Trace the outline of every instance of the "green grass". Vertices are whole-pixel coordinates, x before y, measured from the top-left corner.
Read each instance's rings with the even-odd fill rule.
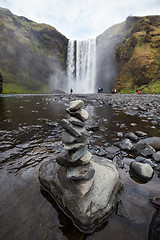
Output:
[[[19,86],[15,84],[11,83],[4,83],[3,85],[3,89],[2,94],[7,94],[22,93],[30,93],[31,91],[26,88],[22,86]]]
[[[35,91],[28,89],[27,88],[23,86],[19,86],[15,84],[11,83],[4,83],[3,85],[3,89],[2,94],[27,94],[32,93],[32,94],[36,93],[43,94],[51,93],[51,91],[49,87],[49,86],[44,84],[39,90]]]

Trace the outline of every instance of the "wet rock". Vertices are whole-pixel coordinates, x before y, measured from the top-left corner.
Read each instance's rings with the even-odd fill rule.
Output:
[[[130,140],[128,139],[123,139],[120,143],[119,145],[120,149],[125,150],[131,150],[133,145],[132,144]]]
[[[84,127],[85,123],[79,119],[78,119],[74,117],[70,117],[69,120],[69,122],[73,124],[74,125],[82,127]]]
[[[99,130],[101,128],[98,126],[88,126],[86,127],[87,131],[91,131],[94,132]]]
[[[151,159],[148,159],[144,157],[140,156],[139,156],[135,158],[135,161],[143,163],[147,163],[148,164],[152,167],[156,167],[158,165],[155,163],[153,163]]]
[[[61,125],[71,134],[76,137],[80,137],[84,135],[86,132],[86,131],[84,127],[81,127],[75,126],[68,121],[70,120],[64,119],[61,121]]]
[[[82,180],[88,180],[94,176],[95,171],[92,166],[92,164],[88,164],[86,165],[80,166],[67,168],[67,173],[66,175],[67,179],[72,180],[77,180],[75,181]]]
[[[93,156],[92,155],[88,150],[79,160],[82,162],[82,165],[88,164],[91,160]]]
[[[84,135],[80,137],[76,137],[72,135],[68,132],[67,131],[63,131],[62,134],[62,141],[65,143],[71,144],[72,143],[79,143],[87,141],[86,137]]]
[[[160,238],[160,209],[158,209],[153,215],[150,225],[149,229],[149,233],[148,240],[159,240]]]
[[[136,131],[135,134],[139,137],[146,137],[147,135],[148,134],[141,131]]]
[[[160,150],[160,137],[149,137],[151,138],[142,139],[137,143],[145,143],[151,146],[156,150]]]
[[[160,151],[159,151],[155,153],[154,153],[152,157],[153,157],[154,161],[159,162],[160,162]]]
[[[69,109],[71,112],[75,112],[76,111],[84,106],[84,102],[81,100],[74,100],[76,101],[71,101],[69,105]]]
[[[160,208],[160,197],[156,197],[152,199],[150,199],[150,201],[153,205],[155,208]]]
[[[86,147],[87,146],[87,142],[83,142],[85,143],[78,143],[68,144],[64,144],[64,149],[68,151],[72,151],[77,150],[83,147]]]
[[[92,165],[95,171],[93,184],[89,191],[83,197],[82,191],[75,187],[77,182],[80,184],[81,181],[76,181],[68,180],[65,173],[65,168],[61,167],[54,161],[44,162],[41,166],[39,170],[39,178],[40,182],[44,188],[50,192],[56,199],[58,203],[62,208],[71,218],[76,226],[85,232],[93,232],[97,226],[103,222],[111,213],[114,209],[118,192],[121,186],[121,183],[118,172],[114,163],[109,160],[94,156],[93,157],[99,164],[92,161]],[[87,185],[88,181],[85,181]],[[83,180],[83,184],[85,184]]]
[[[146,218],[144,214],[139,207],[135,206],[132,203],[132,208],[130,205],[127,201],[123,201],[122,203],[121,199],[117,204],[116,214],[121,217],[123,217],[132,222],[139,224],[145,223],[146,222]]]
[[[96,155],[103,157],[106,156],[106,151],[102,148],[100,148],[96,153]]]
[[[89,120],[88,119],[89,115],[87,111],[83,109],[80,109],[75,112],[73,112],[68,109],[65,110],[70,114],[70,115],[75,117],[83,121]]]
[[[87,163],[87,161],[85,158],[83,163],[83,159],[80,159],[87,153],[87,149],[84,147],[82,148],[81,148],[75,151],[72,151],[68,152],[64,150],[62,150],[60,154],[57,155],[56,160],[59,165],[67,167],[82,165]]]
[[[123,132],[117,132],[117,136],[121,138],[123,137]]]
[[[154,154],[155,152],[155,151],[151,146],[146,144],[147,143],[138,142],[137,144],[133,145],[133,150],[136,154],[140,154],[144,156],[150,156]]]
[[[131,139],[129,140],[137,141],[138,140],[138,136],[131,132],[128,133],[127,134],[126,132],[125,137]]]
[[[130,163],[130,169],[133,174],[139,179],[143,181],[148,181],[152,178],[153,174],[153,170],[151,166],[150,165],[146,163],[144,163],[134,162],[136,161]]]
[[[110,147],[106,147],[105,150],[107,158],[112,159],[119,153],[120,153],[120,149],[118,147],[114,146],[108,146]]]

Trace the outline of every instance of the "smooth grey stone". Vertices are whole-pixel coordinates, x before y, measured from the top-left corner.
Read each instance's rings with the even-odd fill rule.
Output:
[[[155,151],[151,146],[146,144],[146,143],[139,142],[134,145],[133,146],[133,151],[134,151],[138,154],[140,154],[146,157],[146,156],[150,156],[154,154],[155,152]]]
[[[74,155],[74,152],[71,152],[71,153],[65,150],[61,150],[63,151],[61,153],[57,155],[56,160],[59,165],[67,167],[72,167],[88,164],[90,161],[92,157],[92,155],[87,154],[87,152],[90,153],[84,148],[83,148],[79,150],[78,149],[78,154],[76,151]],[[76,158],[75,154],[77,154],[78,157]],[[85,152],[84,150],[85,149]],[[80,156],[82,157],[79,157]]]
[[[93,176],[95,172],[95,171],[92,166],[93,165],[89,163],[89,164],[81,166],[67,168],[67,171],[66,175],[67,179],[78,181],[79,180],[88,180],[93,177]]]
[[[68,109],[65,110],[72,116],[76,117],[81,120],[84,121],[88,120],[89,116],[88,112],[86,110],[82,109],[77,110],[76,112],[72,112]]]
[[[50,192],[51,195],[55,198],[57,202],[68,216],[72,219],[73,223],[83,232],[93,232],[97,227],[103,223],[115,208],[116,204],[117,196],[122,184],[121,183],[118,171],[114,163],[110,160],[94,156],[92,158],[100,164],[98,164],[92,161],[92,165],[95,171],[93,178],[93,184],[89,191],[85,195],[82,193],[81,186],[84,188],[83,184],[88,184],[88,181],[92,181],[92,180],[82,181],[74,181],[66,179],[66,170],[64,167],[60,167],[55,161],[44,162],[41,166],[39,170],[39,179],[41,184],[43,188]],[[77,189],[77,184],[79,184]]]
[[[85,143],[78,143],[64,144],[64,149],[68,151],[72,151],[77,150],[83,147],[86,147],[87,146],[87,142],[83,142]]]
[[[85,127],[81,127],[75,126],[69,122],[70,121],[66,119],[62,119],[61,122],[62,127],[66,129],[69,133],[76,137],[80,137],[86,134],[86,130]]]
[[[80,137],[76,137],[71,134],[65,130],[65,131],[62,132],[62,141],[65,143],[78,143],[87,141],[87,139],[84,135]]]
[[[151,179],[153,175],[153,171],[152,167],[149,164],[145,163],[134,162],[136,161],[130,163],[130,169],[133,174],[138,178],[141,180],[146,181],[150,180]]]
[[[84,102],[81,100],[74,100],[76,101],[71,101],[69,107],[70,111],[74,111],[73,112],[78,110],[79,109],[84,106]]]
[[[159,162],[160,162],[160,151],[159,151],[155,153],[154,153],[152,157],[153,157],[154,161]]]
[[[128,139],[123,139],[120,143],[119,145],[120,149],[125,150],[131,150],[133,145],[132,144],[130,140]]]
[[[136,131],[135,134],[139,137],[146,137],[147,135],[148,134],[141,131]]]
[[[143,139],[142,139],[137,143],[145,143],[151,146],[156,150],[160,150],[160,137],[151,137]]]
[[[86,147],[83,147],[75,151],[70,151],[69,153],[71,157],[71,160],[69,161],[74,162],[76,161],[85,155],[87,151]]]
[[[126,132],[125,137],[126,137],[134,141],[137,141],[138,140],[138,136],[131,132],[127,133]]]
[[[78,160],[82,162],[82,165],[88,164],[91,160],[93,156],[88,150],[83,157],[82,155],[82,157]]]
[[[84,121],[82,121],[79,119],[75,117],[70,117],[69,120],[70,124],[71,122],[72,124],[77,126],[84,127],[85,124]]]

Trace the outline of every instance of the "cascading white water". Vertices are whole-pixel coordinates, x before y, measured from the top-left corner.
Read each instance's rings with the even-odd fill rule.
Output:
[[[81,41],[77,41],[69,40],[68,47],[67,60],[67,64],[68,84],[68,89],[72,88],[75,94],[76,93],[94,93],[95,91],[96,70],[96,39],[88,39],[90,40]]]

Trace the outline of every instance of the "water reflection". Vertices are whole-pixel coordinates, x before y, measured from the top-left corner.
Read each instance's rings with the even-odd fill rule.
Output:
[[[119,168],[119,170],[124,187],[119,195],[119,201],[131,203],[125,206],[128,212],[130,211],[129,207],[134,209],[138,208],[146,220],[143,224],[128,220],[113,213],[108,219],[109,220],[91,235],[85,234],[79,231],[57,206],[47,193],[39,190],[38,170],[42,162],[53,159],[54,160],[56,156],[62,149],[61,134],[62,129],[59,124],[61,119],[66,115],[65,109],[68,104],[69,99],[52,101],[52,96],[4,96],[0,97],[0,107],[1,111],[0,118],[0,208],[0,239],[15,240],[41,239],[54,240],[74,239],[78,240],[82,239],[93,240],[97,238],[111,240],[125,239],[129,236],[130,240],[143,240],[147,239],[150,220],[153,214],[153,209],[148,200],[159,194],[159,186],[160,180],[155,173],[153,179],[145,184],[140,184],[132,179],[129,174],[129,164],[134,159],[134,155],[127,159],[123,154],[124,168]],[[99,126],[98,130],[90,133],[93,146],[105,147],[109,144],[113,144],[116,139],[121,139],[117,136],[117,132],[125,133],[131,131],[141,130],[148,133],[149,136],[159,136],[158,128],[152,129],[149,120],[141,121],[146,119],[127,115],[118,109],[113,111],[112,107],[105,104],[99,107],[90,105],[87,105],[86,109],[90,114],[90,118],[85,125],[90,126]],[[133,210],[131,212],[133,217]]]

